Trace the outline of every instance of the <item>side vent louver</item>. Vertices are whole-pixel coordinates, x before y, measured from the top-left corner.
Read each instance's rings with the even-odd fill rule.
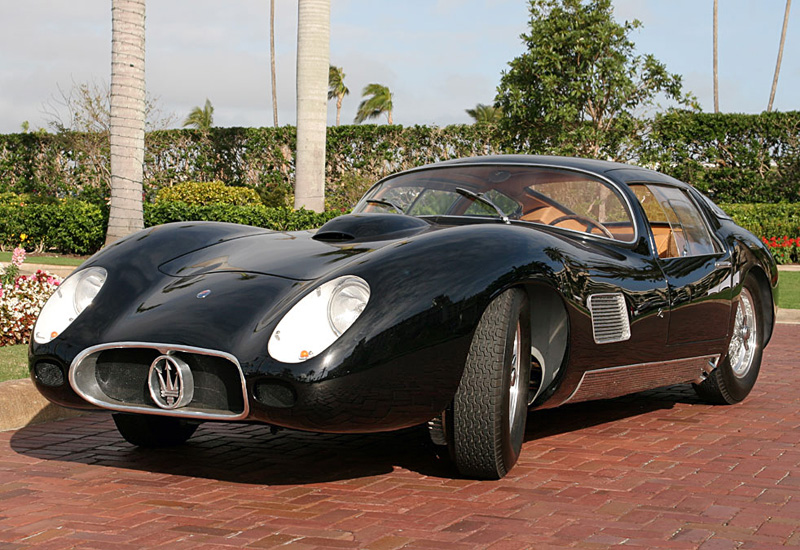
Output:
[[[600,344],[627,341],[631,336],[629,319],[625,299],[622,293],[614,293],[612,294],[597,294],[589,296],[587,303],[591,313],[594,339],[596,343]]]

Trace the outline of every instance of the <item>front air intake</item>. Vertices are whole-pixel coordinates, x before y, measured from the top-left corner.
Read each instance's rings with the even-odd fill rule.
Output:
[[[591,313],[594,339],[596,343],[601,344],[626,341],[631,337],[630,324],[624,295],[620,293],[592,294],[588,299],[588,307]]]

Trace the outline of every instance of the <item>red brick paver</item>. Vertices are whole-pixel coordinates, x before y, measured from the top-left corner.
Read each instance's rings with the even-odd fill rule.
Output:
[[[675,388],[619,399],[529,414],[529,433],[520,462],[506,478],[496,483],[457,479],[448,462],[433,455],[419,430],[377,435],[339,436],[281,432],[273,436],[265,426],[203,425],[186,447],[160,451],[139,451],[121,440],[106,413],[0,433],[0,549],[187,549],[274,548],[444,549],[603,548],[617,544],[629,548],[771,549],[785,545],[800,547],[800,371],[795,367],[800,326],[781,325],[767,351],[759,383],[745,403],[730,408],[700,405],[689,388]]]

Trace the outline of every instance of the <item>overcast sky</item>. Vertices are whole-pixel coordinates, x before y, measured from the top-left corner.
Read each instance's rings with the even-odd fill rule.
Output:
[[[394,122],[402,125],[466,123],[470,120],[464,111],[480,103],[491,103],[502,71],[510,60],[524,51],[519,35],[527,30],[528,14],[526,0],[331,0],[331,63],[343,67],[351,94],[344,99],[342,122],[352,122],[363,86],[374,81],[389,86],[394,94]],[[269,78],[269,0],[149,0],[147,7],[147,89],[165,111],[176,113],[179,125],[192,107],[202,105],[207,97],[214,105],[216,126],[266,126],[272,124]],[[20,0],[3,2],[0,13],[0,133],[18,132],[24,120],[34,129],[48,126],[43,106],[77,82],[109,83],[111,14],[110,0]],[[720,107],[723,112],[757,113],[766,109],[776,60],[785,0],[721,0],[720,5]],[[712,0],[613,0],[618,20],[640,19],[644,26],[632,36],[640,53],[653,53],[670,71],[683,75],[685,87],[697,96],[704,111],[712,111]],[[276,0],[276,17],[279,124],[294,124],[297,0]],[[795,6],[790,19],[775,107],[779,110],[800,110],[800,7]],[[329,122],[335,121],[335,102],[329,103]]]

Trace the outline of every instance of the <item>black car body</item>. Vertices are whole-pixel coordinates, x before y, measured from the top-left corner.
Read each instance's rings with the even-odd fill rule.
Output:
[[[675,383],[693,382],[701,395],[714,402],[733,403],[743,400],[756,381],[762,351],[773,331],[778,276],[775,263],[765,246],[695,189],[666,175],[633,166],[593,160],[536,156],[496,156],[449,161],[397,174],[375,184],[350,214],[333,219],[317,231],[279,232],[232,224],[187,222],[149,228],[103,249],[83,264],[44,309],[30,346],[31,375],[41,394],[64,407],[112,409],[123,436],[141,446],[184,442],[199,421],[255,421],[294,429],[346,433],[394,430],[429,422],[433,441],[449,446],[462,474],[498,478],[513,466],[521,447],[527,406],[540,408],[616,396]]]

